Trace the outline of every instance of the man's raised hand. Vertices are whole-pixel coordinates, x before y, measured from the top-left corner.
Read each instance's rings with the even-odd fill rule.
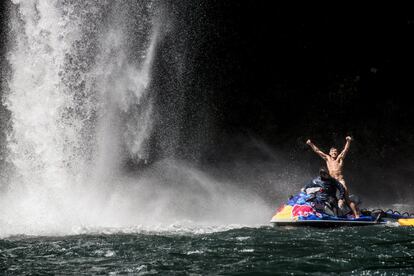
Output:
[[[347,136],[346,139],[348,141],[352,141],[352,137],[351,136]]]

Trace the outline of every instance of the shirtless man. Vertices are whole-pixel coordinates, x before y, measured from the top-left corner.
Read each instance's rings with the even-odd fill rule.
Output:
[[[347,204],[348,204],[356,218],[359,218],[359,213],[357,209],[356,204],[349,199],[349,192],[344,179],[342,172],[344,158],[349,150],[352,139],[349,135],[346,138],[346,143],[344,148],[340,154],[338,154],[338,149],[332,147],[329,152],[329,154],[326,154],[323,152],[315,145],[308,139],[306,143],[312,148],[312,150],[325,160],[330,175],[335,179],[341,183],[345,189],[345,199]]]

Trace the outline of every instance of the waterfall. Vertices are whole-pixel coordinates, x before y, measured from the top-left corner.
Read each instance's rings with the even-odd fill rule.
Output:
[[[108,227],[123,227],[180,223],[216,223],[256,222],[267,215],[266,207],[261,199],[231,183],[223,183],[211,177],[200,169],[162,154],[163,158],[133,176],[123,170],[126,161],[145,162],[150,157],[152,136],[158,126],[155,120],[159,114],[169,116],[168,112],[159,112],[155,95],[155,62],[161,41],[166,35],[165,14],[159,10],[163,7],[149,0],[136,1],[88,0],[13,0],[9,5],[9,32],[7,49],[8,77],[2,100],[10,115],[6,143],[7,161],[11,168],[1,172],[9,175],[0,194],[0,236],[6,234],[73,233],[73,228]],[[184,63],[173,56],[168,66],[174,66],[174,60],[182,67]],[[168,142],[179,138],[166,131]],[[170,44],[161,49],[169,52],[174,45]],[[166,121],[176,124],[174,115]],[[182,107],[170,105],[179,112]],[[187,126],[175,125],[176,130]],[[175,35],[184,36],[178,30]]]
[[[122,29],[112,29],[106,34],[102,43],[103,50],[98,59],[93,78],[103,110],[101,117],[97,123],[98,142],[97,169],[100,175],[110,168],[116,169],[121,162],[122,156],[126,154],[128,158],[146,160],[148,156],[146,144],[152,129],[153,103],[148,91],[151,79],[151,66],[159,33],[158,26],[154,26],[147,50],[142,57],[142,62],[139,68],[129,62],[124,42],[125,34]]]
[[[19,212],[8,218],[13,221],[17,219],[37,220],[41,217],[51,221],[59,221],[59,213],[51,212],[50,208],[57,208],[66,212],[76,208],[70,198],[80,196],[76,193],[81,186],[83,191],[106,176],[117,174],[123,158],[148,159],[146,147],[152,128],[153,105],[150,90],[151,70],[159,35],[159,25],[155,19],[152,1],[69,1],[13,0],[10,9],[10,23],[11,29],[8,56],[11,72],[7,91],[4,95],[4,102],[11,115],[11,129],[7,137],[8,162],[12,164],[9,190],[21,199],[8,207]],[[133,44],[128,36],[131,29],[135,31]]]

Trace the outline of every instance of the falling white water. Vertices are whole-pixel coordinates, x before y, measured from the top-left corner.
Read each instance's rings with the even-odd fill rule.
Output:
[[[151,99],[147,95],[150,82],[151,67],[159,34],[159,24],[152,29],[152,34],[149,45],[142,60],[142,64],[139,68],[130,63],[127,55],[124,50],[126,48],[124,43],[126,35],[122,29],[112,29],[107,32],[102,42],[102,52],[95,67],[94,76],[94,83],[99,94],[101,104],[104,111],[98,121],[98,140],[97,173],[102,176],[106,172],[114,170],[122,162],[123,145],[131,158],[148,159],[146,144],[152,129],[152,123],[153,107]]]
[[[6,104],[12,115],[13,131],[10,136],[9,146],[11,154],[10,158],[15,167],[21,182],[31,184],[27,186],[37,186],[43,183],[53,183],[57,186],[63,185],[62,181],[67,180],[64,158],[65,135],[60,132],[65,131],[60,125],[59,118],[63,108],[71,104],[70,96],[65,93],[65,88],[62,84],[60,75],[65,61],[65,55],[70,49],[71,43],[76,39],[77,33],[68,28],[69,21],[63,17],[52,1],[14,1],[13,3],[19,6],[18,17],[11,19],[16,21],[21,20],[25,23],[18,25],[13,25],[13,31],[16,35],[14,48],[9,54],[9,60],[13,69],[13,74],[10,84],[10,92],[6,99]]]
[[[11,69],[8,90],[3,99],[11,115],[11,131],[8,136],[7,146],[9,154],[8,160],[12,165],[7,192],[1,194],[0,235],[22,233],[29,234],[72,233],[73,229],[96,227],[129,227],[139,225],[155,225],[186,221],[201,223],[255,223],[266,220],[269,215],[268,209],[258,197],[242,191],[229,183],[224,185],[196,169],[173,160],[165,160],[154,165],[141,174],[140,178],[131,178],[124,175],[121,169],[124,159],[148,159],[148,144],[154,125],[153,117],[156,111],[151,90],[153,66],[158,43],[161,38],[162,23],[154,14],[155,5],[150,1],[71,1],[13,0],[11,4],[10,24],[12,28],[7,58]],[[131,29],[139,30],[131,40]]]

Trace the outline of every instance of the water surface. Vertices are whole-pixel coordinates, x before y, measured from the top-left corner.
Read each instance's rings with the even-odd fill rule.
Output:
[[[201,234],[189,232],[179,232],[173,231],[125,233],[121,230],[107,234],[88,234],[52,237],[14,236],[0,240],[1,272],[12,274],[118,274],[132,273],[140,275],[151,274],[165,274],[174,275],[191,274],[195,275],[216,274],[279,274],[300,275],[306,273],[314,275],[330,274],[361,275],[406,275],[414,273],[414,228],[378,226],[368,226],[356,228],[326,229],[302,228],[275,228],[269,227],[233,229],[225,231]]]

